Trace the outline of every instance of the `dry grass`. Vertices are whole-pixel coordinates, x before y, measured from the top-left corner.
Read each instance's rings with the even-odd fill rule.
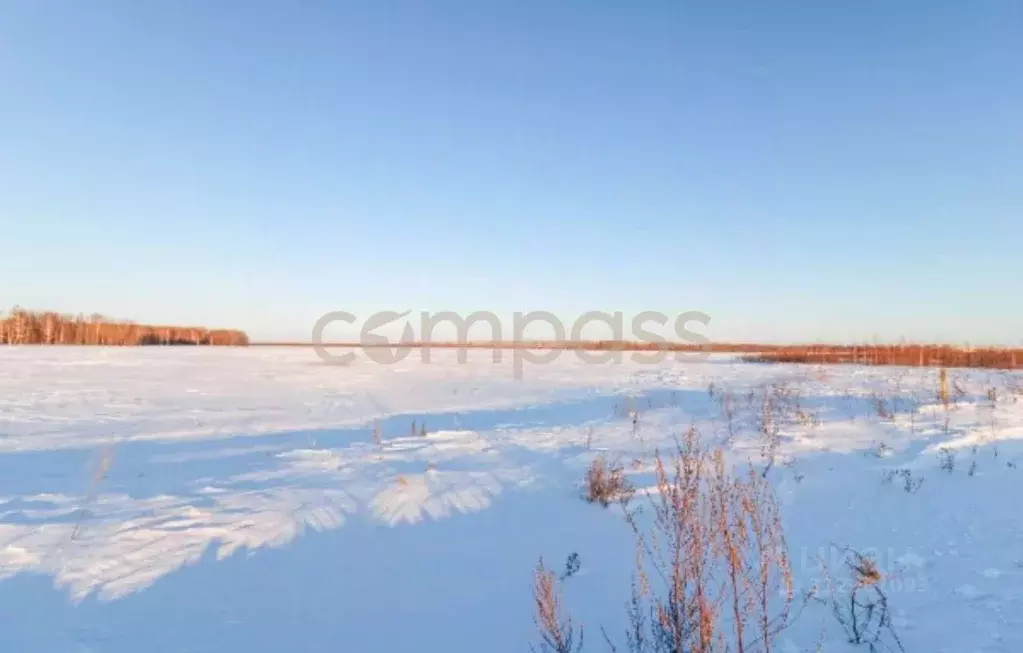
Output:
[[[769,482],[751,465],[735,473],[726,467],[722,452],[702,450],[696,430],[691,428],[670,456],[654,455],[656,492],[649,495],[650,503],[625,512],[636,539],[637,557],[624,649],[630,653],[714,653],[722,650],[743,653],[769,653],[779,632],[789,625],[794,583],[778,503]],[[574,643],[571,619],[564,619],[554,576],[540,565],[535,573],[536,622],[546,651],[563,652]],[[607,464],[595,464],[587,475],[587,485],[594,476],[607,480]],[[606,632],[604,636],[612,652],[619,649]]]
[[[809,429],[820,422],[801,395],[798,383],[766,383],[739,394],[710,385],[707,392],[720,410],[714,441],[728,447],[740,431],[757,435],[760,459],[737,468],[727,468],[722,449],[703,449],[696,429],[690,429],[671,451],[653,455],[654,486],[623,503],[625,518],[634,535],[637,553],[631,599],[626,607],[627,627],[617,638],[604,633],[607,647],[616,653],[769,653],[775,649],[779,634],[797,618],[800,608],[817,600],[830,608],[852,644],[862,644],[865,650],[902,652],[902,646],[892,624],[885,588],[887,577],[873,560],[848,549],[847,570],[852,578],[830,597],[818,587],[798,600],[794,596],[793,577],[779,505],[770,482],[770,470],[779,465],[791,466],[780,453],[780,439],[793,423]],[[912,422],[919,405],[945,404],[945,436],[951,435],[948,414],[967,393],[955,378],[959,373],[944,367],[929,376],[929,387],[905,386],[905,376],[919,373],[894,370],[888,388],[868,395],[873,409],[862,415],[862,396],[846,395],[856,410],[849,417],[882,425],[908,413]],[[600,455],[585,473],[588,500],[610,506],[621,494],[616,488],[622,469]],[[1005,374],[1003,385],[986,385],[973,400],[990,409],[992,440],[998,431],[993,408],[1023,395],[1023,386],[1015,375]],[[925,479],[905,467],[887,469],[882,476],[885,485],[896,484],[910,495],[920,491]],[[953,450],[941,449],[939,467],[950,474],[957,466]],[[887,459],[893,448],[881,441],[872,454]],[[977,475],[976,447],[967,475]],[[615,411],[618,418],[631,414],[630,410]]]
[[[604,455],[600,454],[592,462],[586,473],[585,484],[586,493],[584,498],[591,503],[598,503],[606,508],[614,502],[628,503],[634,493],[634,489],[627,477],[623,466],[615,462],[609,462]]]
[[[562,601],[558,578],[553,572],[547,569],[541,559],[535,568],[533,589],[534,603],[534,622],[540,634],[540,642],[539,649],[531,645],[530,649],[535,652],[544,653],[576,653],[581,650],[583,641],[583,630],[575,627],[571,618],[563,616]]]
[[[768,481],[751,466],[736,474],[726,468],[722,452],[702,450],[696,429],[690,430],[667,461],[659,453],[655,459],[657,494],[652,496],[653,523],[647,532],[635,516],[629,518],[644,555],[637,572],[651,590],[637,601],[647,603],[652,618],[648,627],[649,641],[669,642],[665,650],[704,653],[728,649],[747,653],[771,650],[775,636],[787,626],[793,594],[791,569],[778,505]],[[647,649],[630,643],[632,653],[641,653]],[[663,583],[651,583],[649,579],[660,579]]]

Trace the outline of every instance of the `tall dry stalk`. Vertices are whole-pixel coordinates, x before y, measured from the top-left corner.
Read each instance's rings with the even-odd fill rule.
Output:
[[[764,468],[761,475],[765,478],[772,468],[775,462],[778,450],[781,444],[779,418],[778,414],[780,406],[777,401],[778,394],[774,391],[765,393],[757,425],[761,447],[761,457],[764,462]]]
[[[721,451],[709,452],[701,448],[697,432],[691,428],[668,460],[658,453],[655,458],[656,493],[650,496],[651,522],[646,526],[638,512],[627,513],[642,555],[637,564],[637,577],[644,579],[645,591],[635,591],[629,611],[630,625],[627,640],[630,653],[770,653],[776,635],[789,624],[793,592],[792,574],[778,504],[770,484],[751,465],[736,475],[727,468]]]
[[[564,616],[561,595],[557,576],[551,571],[547,569],[541,559],[535,568],[533,589],[534,603],[534,622],[540,634],[539,649],[531,645],[530,649],[536,653],[575,653],[581,650],[583,641],[583,632],[581,628],[576,629],[570,616]]]

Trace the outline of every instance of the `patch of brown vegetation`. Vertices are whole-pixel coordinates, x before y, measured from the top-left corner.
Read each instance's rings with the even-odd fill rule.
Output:
[[[603,454],[599,454],[592,462],[586,474],[585,484],[586,488],[586,500],[591,503],[598,503],[606,508],[615,502],[628,503],[634,493],[634,489],[625,474],[624,468],[621,464],[608,461]]]
[[[624,513],[635,537],[637,558],[623,651],[629,653],[671,652],[704,653],[731,651],[738,653],[771,653],[778,635],[791,623],[794,594],[793,577],[779,503],[768,480],[752,466],[729,469],[721,451],[703,449],[696,429],[691,429],[669,454],[654,454],[655,491],[645,493],[650,503]],[[540,563],[534,574],[535,621],[541,638],[539,650],[545,653],[571,653],[581,647],[582,629],[575,627],[561,600],[555,577]],[[612,653],[620,650],[607,632],[602,633]],[[587,484],[591,486],[594,469],[603,470],[607,465],[595,465],[587,475]]]

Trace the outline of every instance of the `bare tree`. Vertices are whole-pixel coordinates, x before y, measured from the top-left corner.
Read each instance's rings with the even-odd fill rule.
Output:
[[[57,314],[50,312],[46,312],[43,316],[43,343],[48,345],[57,343],[59,323],[59,317]]]

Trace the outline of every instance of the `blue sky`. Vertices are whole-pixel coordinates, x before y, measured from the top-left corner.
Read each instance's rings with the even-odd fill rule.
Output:
[[[788,340],[908,339],[1017,343],[1023,340],[1023,256],[1023,5],[1013,0],[982,2],[510,2],[177,2],[7,0],[0,13],[0,304],[108,314],[143,321],[241,327],[257,338],[307,338],[317,317],[332,309],[364,314],[383,309],[515,312],[544,309],[568,316],[591,310],[706,312],[713,320],[704,331],[713,339]]]

